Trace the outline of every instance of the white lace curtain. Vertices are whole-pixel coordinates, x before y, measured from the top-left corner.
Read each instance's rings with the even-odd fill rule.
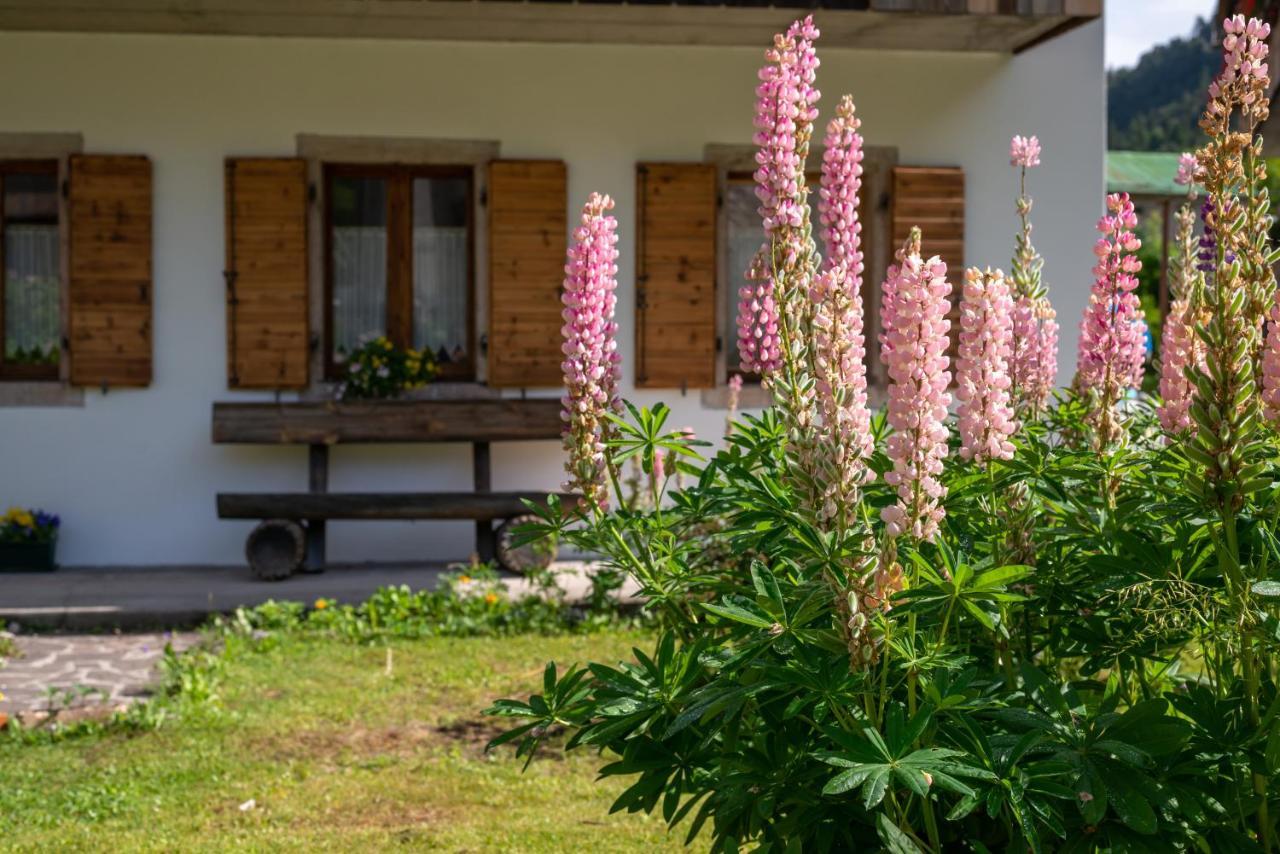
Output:
[[[416,348],[428,348],[434,353],[444,352],[452,358],[464,356],[467,342],[468,270],[468,241],[465,227],[416,226],[413,230],[413,343]],[[383,334],[386,329],[387,231],[381,226],[335,227],[333,234],[333,317],[334,347],[340,351],[357,347],[362,336]]]
[[[4,229],[5,286],[4,291],[5,356],[57,353],[60,334],[60,271],[57,225],[10,224]]]

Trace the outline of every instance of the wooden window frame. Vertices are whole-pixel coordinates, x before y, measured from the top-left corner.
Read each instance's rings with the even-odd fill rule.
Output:
[[[413,214],[412,183],[417,178],[465,178],[467,183],[466,200],[467,253],[466,365],[443,365],[438,380],[448,382],[474,382],[477,376],[476,317],[476,168],[465,164],[442,164],[323,162],[322,167],[324,208],[322,216],[323,238],[323,359],[325,380],[339,381],[341,376],[333,351],[333,179],[341,177],[380,178],[387,181],[387,271],[386,322],[387,336],[396,347],[407,348],[412,345],[413,272],[411,251]]]
[[[10,175],[21,174],[44,174],[53,176],[55,184],[55,193],[60,193],[61,164],[59,158],[44,158],[0,159],[0,382],[58,382],[61,378],[62,363],[66,356],[61,331],[59,337],[59,362],[51,365],[28,365],[10,364],[6,362],[5,317],[7,274],[7,260],[5,256],[5,233],[7,218],[3,210],[4,188],[5,179]],[[65,284],[61,261],[65,228],[61,199],[59,199],[56,223],[59,235],[59,325],[64,330],[66,321],[64,300]]]

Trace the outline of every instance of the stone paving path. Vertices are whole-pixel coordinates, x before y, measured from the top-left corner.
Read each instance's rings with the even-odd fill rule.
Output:
[[[19,654],[0,665],[0,712],[12,715],[50,708],[50,688],[59,689],[54,701],[55,707],[98,706],[119,707],[147,696],[157,676],[156,668],[167,642],[177,651],[193,646],[200,636],[193,632],[173,633],[77,635],[17,635],[15,639]]]

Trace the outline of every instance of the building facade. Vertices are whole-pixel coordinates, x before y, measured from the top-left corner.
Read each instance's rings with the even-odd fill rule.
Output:
[[[372,332],[437,352],[447,368],[428,396],[557,396],[559,287],[567,232],[592,190],[612,194],[619,223],[619,318],[625,397],[673,407],[672,423],[711,438],[723,434],[725,380],[734,370],[733,310],[742,264],[759,239],[749,178],[755,77],[769,33],[785,27],[793,11],[771,8],[411,2],[315,2],[313,16],[282,0],[247,5],[208,0],[179,15],[166,3],[105,3],[93,14],[59,2],[6,5],[0,12],[0,172],[5,204],[5,359],[0,364],[0,503],[39,507],[62,514],[61,562],[75,565],[236,564],[249,523],[216,519],[216,492],[305,489],[306,448],[213,445],[209,434],[213,401],[323,398],[331,394],[342,350]],[[1031,179],[1036,241],[1064,331],[1059,378],[1069,379],[1104,189],[1105,100],[1101,3],[967,3],[865,3],[817,11],[823,124],[841,93],[853,94],[869,148],[863,213],[868,243],[867,301],[871,308],[895,238],[915,221],[948,263],[1008,267],[1016,226],[1010,135],[1037,133],[1046,153]],[[465,446],[368,445],[334,450],[333,490],[469,489],[472,472]],[[474,532],[470,522],[349,522],[331,526],[328,550],[333,561],[465,558]],[[494,489],[555,489],[563,478],[557,443],[495,445],[492,461]]]

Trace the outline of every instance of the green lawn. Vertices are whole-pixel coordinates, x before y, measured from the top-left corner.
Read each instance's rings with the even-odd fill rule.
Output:
[[[624,780],[594,780],[601,758],[582,750],[566,758],[553,750],[524,772],[509,750],[485,756],[482,745],[499,730],[479,712],[497,697],[523,695],[539,684],[542,666],[549,657],[563,663],[626,658],[632,645],[649,646],[644,634],[616,632],[583,636],[391,641],[391,675],[387,675],[387,646],[360,646],[338,640],[291,638],[275,649],[234,656],[220,680],[216,713],[193,714],[154,731],[73,738],[55,744],[30,746],[0,741],[0,848],[7,850],[292,850],[398,848],[452,851],[577,852],[676,850],[683,835],[668,835],[660,819],[607,813]],[[252,798],[257,806],[244,812],[238,807]]]

